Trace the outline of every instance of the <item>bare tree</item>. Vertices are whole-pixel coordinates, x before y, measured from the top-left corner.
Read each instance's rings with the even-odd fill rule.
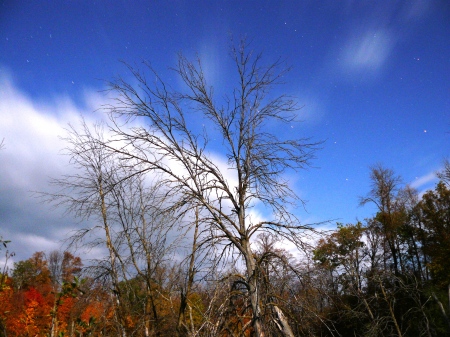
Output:
[[[190,314],[192,310],[191,304],[189,302],[189,298],[193,289],[195,276],[196,272],[196,260],[198,249],[197,245],[198,243],[200,222],[199,215],[199,208],[195,206],[194,231],[192,241],[191,251],[188,257],[187,266],[186,279],[184,283],[180,287],[180,304],[179,308],[178,315],[177,331],[180,336],[186,333],[194,336],[196,331],[192,323],[190,327],[187,319],[188,310]]]
[[[223,252],[229,251],[239,254],[245,267],[244,283],[251,305],[251,325],[257,337],[265,335],[261,314],[258,266],[250,243],[259,232],[269,232],[302,247],[305,233],[311,227],[300,224],[289,209],[300,201],[283,175],[288,171],[302,169],[309,164],[319,144],[307,138],[291,139],[275,133],[272,129],[274,125],[291,125],[295,120],[298,107],[295,101],[286,95],[269,97],[270,90],[281,82],[288,69],[284,69],[281,61],[263,67],[261,55],[247,50],[243,40],[238,46],[231,49],[231,56],[237,69],[236,88],[219,104],[212,87],[207,84],[200,60],[192,63],[180,54],[177,66],[173,69],[188,90],[181,92],[171,89],[146,62],[147,69],[156,81],[152,84],[143,72],[128,66],[138,84],[134,85],[119,78],[110,83],[110,89],[117,95],[113,104],[104,107],[111,118],[111,130],[114,134],[113,139],[104,143],[105,148],[120,157],[120,161],[131,170],[131,175],[146,172],[161,173],[168,200],[174,201],[166,207],[187,211],[198,205],[204,223],[208,224],[198,242],[198,247],[220,246]],[[212,155],[210,131],[205,127],[202,133],[195,129],[201,119],[219,133],[227,161],[226,167],[219,166]],[[251,210],[258,202],[272,212],[270,218],[262,221],[254,221],[251,216]],[[274,314],[278,322],[289,323]],[[281,330],[289,331],[287,326]],[[226,258],[226,252],[220,258]],[[281,311],[273,310],[280,315]]]
[[[447,157],[447,159],[445,159],[443,163],[444,165],[443,169],[437,173],[438,178],[445,182],[446,184],[450,186],[450,161]]]
[[[69,239],[69,246],[95,247],[106,248],[107,256],[99,258],[86,269],[87,275],[104,280],[111,288],[111,293],[115,303],[114,308],[116,327],[119,335],[124,336],[138,332],[145,336],[162,334],[160,311],[161,304],[157,274],[163,275],[166,261],[183,238],[190,226],[183,227],[183,214],[178,216],[169,210],[163,210],[167,198],[164,185],[158,184],[158,177],[144,177],[142,173],[133,171],[130,167],[121,164],[117,157],[105,147],[105,133],[101,123],[90,128],[83,119],[80,130],[70,126],[65,140],[68,145],[66,149],[75,172],[51,181],[61,189],[56,193],[44,194],[47,200],[65,209],[93,226],[77,230]],[[132,327],[128,324],[127,317],[133,314],[139,323]],[[129,302],[132,297],[141,299],[140,304]],[[138,282],[143,287],[142,293],[135,294],[141,290],[135,287]],[[177,233],[172,232],[175,224],[179,225]]]
[[[120,275],[121,257],[115,243],[115,233],[109,212],[110,204],[109,193],[119,179],[119,173],[114,157],[100,145],[104,135],[103,126],[98,124],[91,130],[83,119],[81,129],[77,131],[73,126],[69,126],[68,135],[64,139],[67,143],[66,154],[70,157],[70,161],[75,172],[51,181],[53,185],[60,187],[60,191],[53,193],[42,193],[46,200],[57,206],[65,207],[66,211],[83,220],[94,220],[95,225],[90,228],[84,228],[76,232],[70,238],[70,245],[86,244],[90,246],[97,246],[103,243],[108,253],[108,259],[104,265],[111,282],[116,303],[117,327],[121,336],[126,337],[125,324],[125,315],[123,309],[122,297],[120,283],[121,279]],[[103,235],[86,243],[82,240],[99,230]]]
[[[181,220],[171,212],[161,212],[166,201],[161,194],[160,185],[154,183],[149,187],[145,185],[143,175],[137,174],[129,178],[116,183],[110,192],[114,207],[110,214],[118,225],[117,232],[116,248],[120,257],[120,264],[124,279],[135,276],[143,280],[145,291],[143,311],[144,335],[150,337],[152,329],[157,337],[163,332],[160,324],[161,318],[156,304],[161,302],[158,290],[162,282],[156,282],[158,271],[164,267],[176,248],[180,245],[184,235],[181,224]],[[180,224],[178,234],[170,233],[176,224]]]

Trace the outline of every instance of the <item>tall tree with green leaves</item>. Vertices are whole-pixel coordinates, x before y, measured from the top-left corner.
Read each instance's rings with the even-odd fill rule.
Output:
[[[386,269],[392,259],[395,274],[397,277],[400,275],[401,259],[400,249],[398,239],[398,231],[402,223],[402,213],[397,210],[397,195],[400,189],[401,178],[395,174],[393,170],[384,167],[380,164],[371,167],[370,178],[372,183],[370,192],[364,197],[360,198],[360,204],[364,205],[368,203],[372,203],[377,207],[377,212],[374,224],[378,224],[380,230],[384,238],[384,243],[385,255],[384,264]],[[388,258],[388,253],[390,253],[390,258]]]
[[[428,191],[424,194],[420,203],[420,207],[422,214],[422,220],[424,225],[425,235],[425,253],[429,258],[429,266],[432,276],[433,282],[440,287],[446,289],[450,283],[450,192],[450,188],[442,181],[437,184],[435,190]]]

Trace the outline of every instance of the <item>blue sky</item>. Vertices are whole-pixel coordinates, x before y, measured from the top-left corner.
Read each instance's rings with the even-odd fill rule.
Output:
[[[336,219],[342,222],[352,222],[374,214],[370,206],[358,207],[358,197],[366,194],[370,187],[369,166],[379,162],[392,169],[420,191],[433,187],[436,181],[432,173],[440,168],[443,158],[450,155],[450,4],[446,1],[347,1],[0,1],[0,139],[4,138],[5,147],[0,153],[0,235],[11,240],[10,249],[17,252],[16,260],[26,258],[35,251],[58,248],[61,237],[76,225],[74,220],[36,200],[30,191],[48,189],[48,177],[54,177],[68,170],[65,159],[58,154],[64,145],[58,138],[68,122],[76,123],[80,114],[92,121],[102,117],[96,109],[108,100],[101,92],[104,82],[118,75],[131,79],[119,59],[132,64],[148,60],[169,83],[179,83],[167,67],[175,65],[178,51],[191,58],[197,54],[202,58],[207,77],[218,92],[230,86],[231,65],[228,55],[231,34],[236,40],[245,35],[255,51],[262,52],[265,61],[272,62],[281,57],[293,68],[277,92],[296,96],[300,105],[299,117],[305,121],[288,131],[294,136],[326,140],[313,163],[314,168],[290,176],[294,188],[307,203],[306,210],[298,208],[298,215],[305,223]]]

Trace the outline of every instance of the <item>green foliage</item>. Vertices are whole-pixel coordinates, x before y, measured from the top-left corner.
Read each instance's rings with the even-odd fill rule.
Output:
[[[337,224],[337,230],[325,239],[321,239],[315,250],[313,252],[313,259],[324,265],[334,268],[341,265],[345,265],[350,262],[350,263],[355,259],[359,259],[361,255],[361,250],[364,246],[364,242],[361,240],[364,233],[365,229],[359,221],[356,225],[350,224],[344,225],[340,223]]]
[[[379,209],[373,218],[367,219],[365,227],[360,223],[347,225],[339,224],[334,232],[319,241],[313,251],[313,259],[318,267],[325,272],[321,277],[325,281],[323,291],[330,300],[322,312],[333,325],[338,335],[349,336],[450,336],[450,309],[444,304],[449,303],[448,290],[450,279],[450,186],[443,182],[438,183],[434,190],[426,192],[420,200],[417,192],[411,188],[398,186],[400,179],[395,177],[394,173],[378,166],[372,178],[377,178],[370,195],[363,202],[374,202]],[[325,332],[331,337],[334,333]]]
[[[25,261],[21,261],[14,263],[14,267],[12,276],[14,281],[14,286],[18,289],[27,288],[34,280],[38,274],[37,270],[33,264],[29,259]]]
[[[37,252],[29,259],[24,261],[20,261],[14,264],[13,274],[14,286],[18,289],[23,289],[27,288],[31,286],[35,286],[47,284],[50,280],[50,273],[47,266],[47,262],[44,257],[44,252]]]
[[[443,182],[439,182],[434,191],[429,191],[423,195],[420,205],[424,227],[425,243],[424,250],[430,261],[428,265],[432,274],[433,282],[441,288],[445,290],[450,282],[450,194],[450,190]]]

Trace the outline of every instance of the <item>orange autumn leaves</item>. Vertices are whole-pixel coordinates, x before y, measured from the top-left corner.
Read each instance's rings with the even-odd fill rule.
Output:
[[[12,277],[2,276],[0,287],[0,328],[4,334],[11,337],[46,336],[56,336],[69,335],[69,329],[75,329],[83,333],[86,329],[81,325],[74,322],[87,323],[93,317],[97,319],[104,313],[92,308],[103,307],[94,301],[90,301],[88,305],[84,305],[81,299],[82,293],[78,287],[76,276],[81,269],[81,260],[66,251],[60,258],[61,266],[59,276],[51,272],[48,260],[43,252],[37,252],[30,259],[16,263]]]

